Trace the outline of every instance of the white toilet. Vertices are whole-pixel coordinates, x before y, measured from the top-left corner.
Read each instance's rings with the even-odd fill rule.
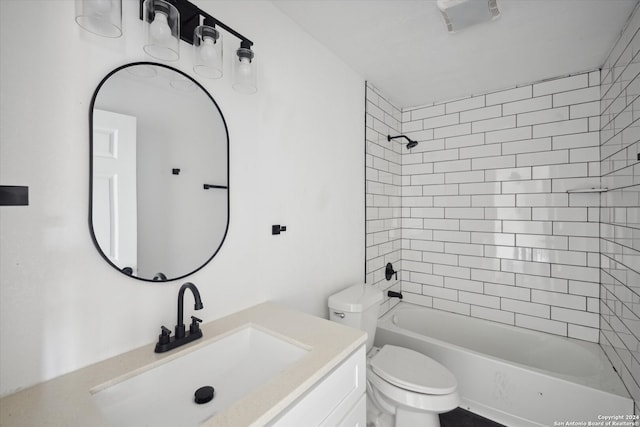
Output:
[[[385,345],[380,348],[373,347],[379,311],[379,305],[383,296],[381,291],[369,285],[359,283],[329,297],[328,303],[330,312],[330,320],[366,331],[368,335],[367,344],[367,427],[440,427],[439,414],[455,409],[460,403],[455,377],[449,370],[429,357],[409,349],[392,345]]]

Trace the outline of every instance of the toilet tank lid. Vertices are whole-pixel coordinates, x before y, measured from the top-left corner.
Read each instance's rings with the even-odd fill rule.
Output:
[[[362,312],[375,304],[379,304],[383,297],[382,291],[368,284],[358,284],[347,288],[329,297],[328,305],[331,309],[349,312]]]

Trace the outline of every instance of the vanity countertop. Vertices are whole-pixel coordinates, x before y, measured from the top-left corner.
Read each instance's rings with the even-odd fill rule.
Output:
[[[366,334],[361,331],[343,326],[311,315],[266,302],[202,325],[203,338],[178,349],[162,354],[153,353],[155,344],[150,344],[7,396],[0,400],[0,425],[4,427],[21,426],[109,426],[91,396],[90,390],[129,373],[133,376],[146,366],[191,350],[249,324],[260,326],[311,349],[303,358],[249,393],[202,425],[208,427],[219,427],[260,426],[269,423],[358,348],[366,342]]]

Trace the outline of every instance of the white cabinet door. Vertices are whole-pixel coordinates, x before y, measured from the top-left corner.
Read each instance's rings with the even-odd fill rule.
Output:
[[[357,402],[355,406],[349,411],[345,417],[336,427],[366,427],[366,394],[363,394]]]
[[[298,427],[303,426],[307,427],[316,426],[333,427],[341,425],[358,426],[366,426],[366,410],[357,410],[366,391],[366,358],[365,347],[362,346],[341,364],[330,373],[318,384],[306,394],[293,406],[284,413],[273,425],[279,427]]]

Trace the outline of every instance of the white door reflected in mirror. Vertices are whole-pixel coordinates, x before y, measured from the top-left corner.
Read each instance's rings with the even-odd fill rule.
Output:
[[[94,186],[92,219],[96,238],[105,255],[116,265],[131,268],[132,275],[137,275],[137,232],[136,159],[136,117],[95,109],[94,114],[93,145]]]

